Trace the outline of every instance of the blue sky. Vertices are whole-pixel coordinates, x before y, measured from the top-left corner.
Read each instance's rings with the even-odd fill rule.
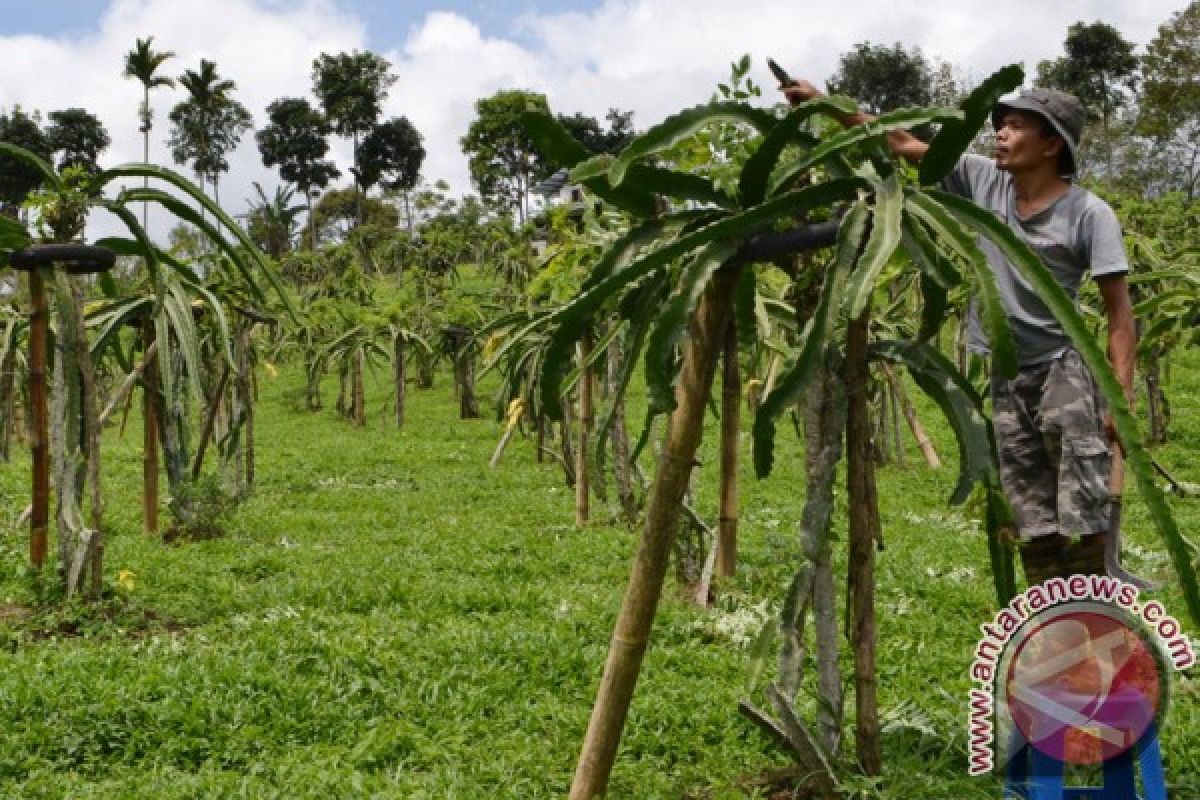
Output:
[[[432,11],[451,11],[472,20],[486,35],[524,38],[518,21],[523,15],[592,10],[600,3],[596,0],[333,0],[333,5],[359,18],[365,24],[368,48],[385,49],[404,39]],[[77,37],[93,33],[112,0],[19,0],[3,4],[4,16],[0,23],[0,35],[20,34]],[[271,4],[285,7],[290,4],[285,0],[276,0]]]

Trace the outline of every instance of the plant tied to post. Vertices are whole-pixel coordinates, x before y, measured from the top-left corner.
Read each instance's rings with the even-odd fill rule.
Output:
[[[819,300],[803,324],[798,353],[758,409],[753,431],[754,461],[760,478],[772,470],[777,417],[797,405],[830,361],[845,360],[852,509],[857,475],[864,521],[851,520],[851,544],[869,563],[879,531],[873,477],[854,452],[865,437],[854,432],[863,412],[853,397],[865,387],[867,359],[886,359],[903,365],[946,414],[959,442],[960,474],[951,502],[962,502],[977,481],[998,499],[991,437],[979,394],[931,342],[947,316],[949,291],[964,284],[975,299],[991,343],[995,370],[1012,377],[1017,369],[1015,344],[995,282],[976,241],[981,236],[994,242],[1046,302],[1092,371],[1110,406],[1144,500],[1172,558],[1192,617],[1200,621],[1200,601],[1191,552],[1153,478],[1151,466],[1114,374],[1072,302],[1034,252],[989,212],[937,188],[985,123],[996,100],[1022,83],[1021,68],[1010,65],[981,84],[959,107],[896,110],[852,128],[823,131],[810,121],[847,112],[845,98],[824,98],[802,104],[781,115],[740,102],[715,102],[682,111],[643,133],[617,156],[592,155],[547,113],[526,112],[525,125],[546,158],[571,169],[571,179],[631,217],[631,227],[593,265],[578,294],[544,321],[540,402],[547,416],[561,417],[563,384],[568,378],[575,348],[599,314],[615,311],[631,332],[629,359],[643,353],[651,414],[670,413],[667,436],[647,506],[645,526],[570,794],[576,800],[604,794],[662,588],[670,547],[699,440],[723,335],[731,320],[743,345],[755,341],[754,270],[774,259],[834,244],[831,257],[806,261],[821,272]],[[858,758],[869,773],[879,769],[878,719],[874,703],[874,621],[870,566],[853,574]],[[670,149],[710,126],[731,123],[751,132],[757,142],[731,189],[700,173],[675,170],[660,161]],[[891,263],[920,283],[920,328],[908,339],[869,342],[871,305]],[[831,798],[836,780],[830,766],[838,741],[818,741],[794,715],[790,697],[782,697],[773,730],[810,772],[817,793]],[[916,175],[892,158],[883,145],[886,132],[933,123],[941,125]],[[1011,554],[996,539],[990,523],[993,567],[1000,597],[1012,590]],[[989,520],[1002,513],[989,506]]]
[[[271,268],[241,228],[195,185],[170,170],[147,164],[126,164],[92,174],[71,167],[59,172],[37,155],[15,145],[0,142],[0,153],[34,168],[42,177],[42,188],[28,199],[40,243],[65,243],[81,238],[90,212],[100,208],[119,218],[130,235],[103,239],[95,243],[117,255],[141,257],[148,269],[147,291],[139,296],[125,295],[107,273],[99,273],[96,283],[104,301],[84,316],[84,284],[64,271],[39,268],[37,279],[53,279],[58,325],[53,367],[56,377],[51,404],[54,416],[52,454],[56,476],[61,570],[67,597],[85,586],[92,597],[101,591],[103,546],[99,476],[99,423],[93,365],[110,350],[125,364],[119,333],[121,326],[136,319],[145,320],[156,332],[157,357],[169,367],[159,372],[161,383],[150,390],[167,397],[176,434],[186,422],[185,383],[197,393],[204,370],[192,316],[194,300],[212,309],[224,359],[233,361],[222,304],[193,269],[156,247],[130,206],[138,202],[156,202],[178,218],[192,224],[213,241],[241,288],[263,302],[263,285],[268,282],[290,311],[289,302]],[[0,217],[0,264],[7,264],[14,252],[35,241],[21,224]],[[186,447],[178,436],[170,448],[172,425],[164,428],[168,475],[174,489],[187,483]],[[119,180],[139,177],[158,180],[179,192],[179,196],[157,188],[123,188],[112,198],[103,191]],[[90,519],[82,512],[85,487],[90,495]],[[234,242],[216,228],[217,223],[234,236]],[[88,328],[94,329],[96,338],[89,340]]]

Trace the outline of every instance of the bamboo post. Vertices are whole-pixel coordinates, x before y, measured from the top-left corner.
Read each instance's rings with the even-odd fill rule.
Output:
[[[49,492],[48,425],[46,374],[48,331],[48,311],[43,275],[36,269],[29,271],[29,285],[31,301],[30,334],[30,396],[32,475],[32,496],[30,558],[34,569],[41,569],[46,557]]]
[[[876,662],[877,632],[874,605],[874,564],[876,543],[880,536],[871,436],[868,348],[870,308],[850,324],[847,335],[845,380],[848,400],[846,438],[849,529],[848,583],[850,634],[855,664],[856,738],[857,755],[865,774],[875,776],[882,773],[882,754],[878,713]]]
[[[720,457],[720,487],[716,566],[717,573],[721,578],[735,575],[736,567],[738,516],[738,485],[737,478],[741,391],[736,322],[732,318],[725,331],[722,356],[722,391]]]
[[[914,407],[907,395],[902,383],[895,374],[890,365],[881,362],[879,366],[894,391],[896,400],[905,418],[911,432],[928,465],[934,469],[939,469],[941,465],[940,459],[931,441],[921,423]]]
[[[682,502],[702,433],[705,411],[740,269],[737,265],[720,270],[708,287],[689,325],[689,335],[676,392],[677,406],[670,419],[666,443],[650,495],[641,543],[617,620],[603,674],[569,795],[570,800],[589,800],[604,795],[648,641],[669,560],[672,535],[678,525]]]
[[[157,346],[154,319],[148,318],[142,322],[143,348],[147,358],[142,396],[143,428],[143,510],[144,531],[149,534],[156,534],[158,530],[159,467],[158,458],[157,402],[159,385],[157,359],[152,353]]]

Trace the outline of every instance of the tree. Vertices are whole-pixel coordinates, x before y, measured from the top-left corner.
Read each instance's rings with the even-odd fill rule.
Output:
[[[313,62],[312,78],[314,92],[333,128],[338,134],[352,138],[356,192],[361,182],[358,159],[360,138],[366,135],[375,125],[382,111],[382,104],[396,78],[391,72],[391,64],[384,58],[370,51],[333,54],[321,53]]]
[[[379,183],[385,190],[401,192],[404,198],[410,233],[412,220],[409,202],[409,192],[417,183],[426,152],[421,143],[423,138],[406,117],[395,117],[372,128],[359,147],[357,159],[359,172],[359,181],[364,189]]]
[[[124,77],[137,79],[144,87],[143,101],[139,109],[139,117],[141,121],[140,130],[144,137],[144,161],[148,161],[148,148],[149,134],[152,128],[153,115],[149,103],[149,93],[152,88],[174,87],[175,82],[171,77],[155,74],[164,62],[176,55],[171,51],[153,51],[152,46],[154,36],[143,39],[137,39],[134,48],[125,55]]]
[[[171,77],[156,74],[159,68],[169,59],[176,55],[171,51],[156,51],[152,49],[153,35],[144,39],[137,39],[134,48],[125,55],[124,77],[137,79],[143,86],[143,99],[139,109],[140,131],[143,135],[143,162],[149,162],[149,135],[152,128],[153,113],[149,101],[149,95],[151,88],[174,87],[175,83]],[[148,203],[143,203],[143,227],[147,227]],[[144,179],[143,188],[148,187],[148,179]]]
[[[169,143],[175,163],[191,165],[202,183],[206,179],[213,184],[214,199],[218,198],[219,175],[229,169],[225,155],[236,147],[242,136],[252,125],[252,119],[247,109],[228,95],[237,87],[235,81],[219,78],[215,63],[202,58],[199,71],[187,70],[179,78],[180,84],[188,91],[189,97],[175,106],[170,113],[173,129]]]
[[[269,124],[257,133],[256,137],[264,166],[278,166],[280,178],[295,185],[304,195],[309,218],[310,248],[316,248],[316,230],[312,217],[312,197],[314,190],[323,188],[341,174],[333,162],[325,159],[329,149],[327,138],[332,129],[326,118],[303,98],[282,98],[272,102],[267,108]]]
[[[0,152],[0,213],[16,218],[21,205],[30,192],[42,184],[43,175],[36,167]],[[48,161],[52,155],[48,139],[41,129],[37,115],[28,115],[18,106],[6,114],[0,113],[0,142],[16,145]]]
[[[1038,66],[1038,81],[1040,85],[1060,89],[1074,94],[1101,119],[1106,153],[1106,177],[1110,182],[1115,176],[1111,127],[1114,116],[1129,100],[1129,92],[1134,87],[1138,60],[1133,54],[1133,44],[1125,39],[1116,28],[1100,21],[1087,25],[1081,21],[1070,26],[1064,45],[1066,55],[1052,61],[1041,61]]]
[[[471,178],[483,201],[497,209],[516,213],[522,225],[528,216],[528,198],[533,184],[548,176],[549,169],[520,122],[521,115],[528,109],[550,112],[544,95],[526,90],[503,90],[489,97],[477,100],[475,106],[477,116],[461,141],[463,152],[468,156]]]
[[[322,196],[313,209],[313,218],[319,242],[339,242],[345,239],[351,229],[359,225],[395,229],[399,224],[399,213],[393,205],[377,198],[359,198],[355,187],[331,189]]]
[[[907,50],[898,42],[890,46],[861,42],[855,45],[853,50],[841,56],[837,73],[826,83],[830,93],[845,95],[856,99],[865,111],[876,114],[907,106],[928,106],[933,98],[934,72],[919,48]]]
[[[633,111],[624,112],[612,107],[607,113],[605,118],[608,123],[608,131],[602,130],[600,123],[593,117],[578,112],[570,116],[558,115],[558,120],[573,136],[592,152],[616,155],[632,140],[634,133],[632,121]]]
[[[291,205],[295,191],[277,185],[273,197],[268,198],[260,183],[256,181],[253,185],[257,195],[256,199],[247,201],[251,208],[245,217],[248,235],[261,249],[277,261],[291,249],[296,226],[296,218],[300,212],[304,210],[304,206]]]
[[[1169,186],[1183,190],[1189,201],[1195,198],[1200,187],[1200,0],[1194,0],[1185,9],[1173,15],[1170,20],[1159,28],[1157,36],[1150,42],[1141,63],[1142,84],[1138,107],[1137,130],[1153,139],[1160,154],[1167,163],[1167,178]]]
[[[45,132],[52,152],[60,154],[58,167],[61,171],[69,166],[80,166],[92,174],[98,171],[97,161],[99,154],[109,146],[111,140],[103,125],[98,118],[80,107],[51,112],[49,116],[50,124]]]

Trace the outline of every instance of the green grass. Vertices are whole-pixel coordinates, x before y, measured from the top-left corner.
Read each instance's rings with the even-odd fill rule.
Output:
[[[549,798],[566,794],[637,538],[598,510],[600,521],[582,530],[573,526],[573,499],[556,464],[535,464],[531,442],[515,440],[496,471],[486,466],[501,429],[494,420],[460,421],[444,376],[434,390],[410,392],[409,427],[397,432],[375,400],[366,430],[354,429],[328,411],[308,414],[294,410],[288,396],[302,387],[299,371],[285,368],[275,380],[262,376],[257,492],[231,518],[228,537],[167,546],[140,533],[140,431],[135,412],[123,438],[108,430],[104,466],[110,598],[103,610],[45,607],[23,622],[0,622],[0,796],[18,798]],[[881,702],[889,719],[883,787],[852,796],[895,798],[998,798],[999,782],[967,778],[965,722],[969,661],[981,624],[995,612],[984,538],[962,512],[944,507],[955,477],[949,432],[927,405],[921,413],[948,465],[936,474],[919,464],[910,440],[907,467],[885,467],[879,477],[887,549],[879,558]],[[749,666],[748,650],[715,631],[714,615],[687,604],[672,581],[660,613],[613,777],[610,796],[624,798],[751,797],[740,778],[789,763],[735,712]],[[801,450],[787,425],[780,429],[776,474],[759,483],[751,475],[748,434],[743,437],[741,564],[721,604],[723,611],[779,603],[796,564],[803,481]],[[38,605],[38,593],[25,565],[25,533],[11,523],[27,500],[27,457],[1,468],[0,604]],[[1178,682],[1163,740],[1169,775],[1186,798],[1200,794],[1200,755],[1190,745],[1200,731],[1199,681]],[[1200,484],[1200,416],[1188,407],[1200,389],[1200,361],[1194,353],[1174,371],[1174,440],[1157,454],[1182,479]],[[1125,514],[1133,567],[1161,576],[1168,568],[1142,505],[1131,500]],[[697,507],[711,519],[715,508],[715,420],[710,420],[697,489]],[[1195,538],[1200,501],[1173,501],[1183,532]],[[1173,613],[1184,613],[1176,590],[1162,593]],[[117,586],[118,570],[133,572],[133,590]],[[381,374],[367,397],[383,397],[387,380]]]

